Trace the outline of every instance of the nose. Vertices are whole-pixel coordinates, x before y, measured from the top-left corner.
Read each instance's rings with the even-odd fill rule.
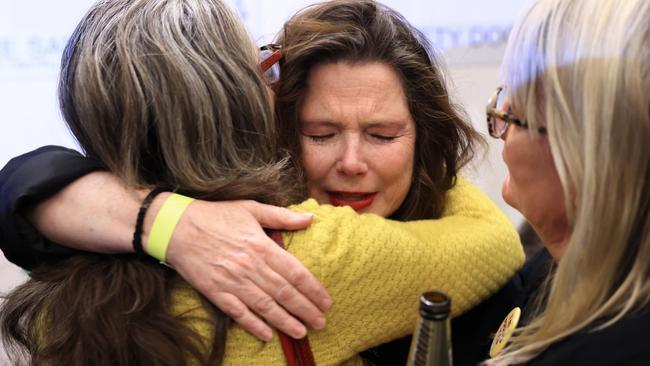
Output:
[[[360,136],[349,136],[345,140],[344,138],[341,155],[336,164],[336,170],[340,173],[347,175],[364,175],[368,170],[368,165],[362,150],[363,149]]]

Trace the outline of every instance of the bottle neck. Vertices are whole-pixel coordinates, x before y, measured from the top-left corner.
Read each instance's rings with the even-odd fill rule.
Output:
[[[451,343],[451,331],[449,317],[442,320],[433,320],[422,317],[420,317],[411,345],[407,366],[452,366]]]

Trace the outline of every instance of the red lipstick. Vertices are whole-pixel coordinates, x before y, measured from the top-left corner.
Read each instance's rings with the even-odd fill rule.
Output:
[[[372,204],[377,193],[357,192],[335,191],[327,191],[329,198],[331,204],[335,206],[348,206],[357,211],[363,210]]]

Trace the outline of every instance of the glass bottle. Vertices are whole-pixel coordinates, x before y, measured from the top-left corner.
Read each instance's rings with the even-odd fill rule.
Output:
[[[437,291],[424,292],[420,298],[419,319],[412,341],[407,362],[407,366],[452,366],[452,358],[450,316],[451,300],[447,294]]]

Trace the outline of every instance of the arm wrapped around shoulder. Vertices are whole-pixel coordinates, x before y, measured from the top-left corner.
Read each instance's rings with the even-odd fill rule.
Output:
[[[333,306],[327,313],[327,325],[324,329],[310,332],[310,341],[317,365],[336,365],[348,360],[361,360],[354,358],[359,352],[412,333],[417,316],[418,298],[422,292],[433,289],[445,291],[452,297],[452,314],[456,316],[474,306],[492,294],[511,277],[524,261],[524,255],[516,232],[507,219],[487,197],[467,182],[461,179],[449,194],[447,208],[442,219],[407,222],[392,221],[373,214],[358,214],[350,208],[320,205],[313,199],[291,208],[298,212],[312,212],[315,219],[309,229],[284,234],[284,240],[288,250],[298,258],[326,287],[333,299]],[[272,364],[284,362],[279,342],[260,343],[240,328],[232,328],[228,336],[227,351],[229,362],[243,365],[253,357]]]

